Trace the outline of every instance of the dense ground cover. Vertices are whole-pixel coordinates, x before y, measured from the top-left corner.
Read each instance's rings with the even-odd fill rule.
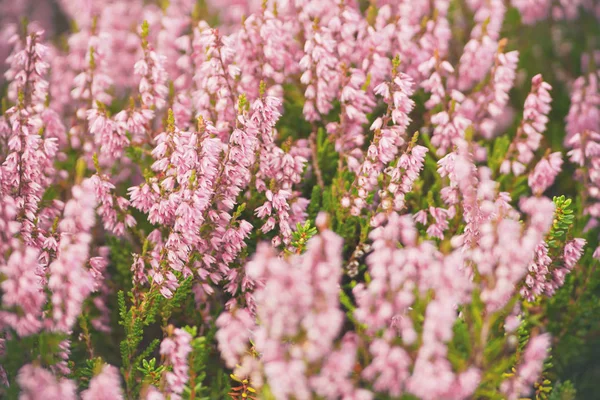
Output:
[[[193,0],[56,0],[0,1],[1,112],[0,117],[0,397],[27,399],[387,399],[595,399],[600,376],[600,247],[600,101],[599,80],[600,4],[597,0],[279,0],[275,1]]]

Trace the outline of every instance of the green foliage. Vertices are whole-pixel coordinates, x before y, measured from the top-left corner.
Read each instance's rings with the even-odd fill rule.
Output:
[[[317,234],[317,229],[311,226],[310,220],[307,220],[303,225],[299,223],[297,224],[296,229],[292,234],[291,246],[296,249],[295,253],[300,254],[305,251],[308,240]],[[287,252],[290,253],[290,251],[286,249]]]
[[[283,84],[284,92],[283,112],[281,117],[277,123],[277,127],[280,137],[280,141],[285,142],[289,137],[300,138],[308,138],[308,137],[312,131],[311,123],[307,122],[303,115],[304,99],[303,93],[297,85],[289,84]]]
[[[506,135],[502,135],[495,139],[493,143],[492,149],[488,164],[490,169],[493,171],[498,171],[501,165],[505,158],[507,152],[510,145],[511,141],[510,137]]]
[[[566,381],[563,383],[557,383],[554,387],[547,400],[575,400],[577,392],[573,385],[570,381]]]
[[[163,373],[166,369],[164,365],[159,364],[158,366],[156,363],[156,358],[153,358],[148,361],[144,358],[142,361],[142,365],[137,367],[137,369],[142,375],[142,379],[144,384],[158,386]]]
[[[600,355],[600,322],[600,268],[598,268],[598,261],[593,259],[592,254],[597,245],[597,241],[590,243],[580,263],[581,266],[588,266],[588,268],[577,267],[571,274],[567,275],[564,286],[551,298],[546,306],[546,311],[549,322],[548,328],[552,334],[555,342],[553,354],[554,374],[561,379],[570,381],[577,390],[577,398],[593,399],[597,392],[597,383],[600,378],[600,366],[598,362]]]
[[[327,133],[322,127],[317,130],[316,140],[317,156],[318,164],[321,170],[323,178],[323,182],[326,186],[331,185],[338,168],[339,155],[335,150],[335,146],[329,138]]]
[[[472,351],[472,347],[470,335],[467,325],[464,320],[458,319],[454,325],[453,330],[453,338],[448,344],[448,358],[453,367],[457,371],[464,371],[467,361],[471,357]]]
[[[142,44],[143,48],[146,48],[147,46],[147,40],[149,33],[149,25],[147,20],[144,20],[141,26],[141,33],[140,35],[142,40]]]
[[[555,214],[553,224],[549,233],[547,242],[549,247],[556,249],[565,243],[568,234],[574,222],[574,218],[572,207],[571,208],[572,203],[571,199],[566,199],[564,195],[559,197],[554,197],[553,201],[555,205]]]
[[[62,333],[44,332],[43,333],[20,337],[13,336],[11,339],[6,339],[4,354],[0,359],[0,363],[6,372],[9,385],[7,389],[0,384],[0,396],[2,399],[3,391],[8,399],[17,398],[18,390],[18,385],[16,381],[18,370],[25,364],[33,362],[46,367],[54,365],[63,360],[59,357],[60,349],[60,343],[68,337]]]
[[[132,281],[131,266],[133,262],[132,254],[133,250],[129,241],[125,241],[113,236],[107,236],[106,238],[107,244],[110,250],[110,271],[112,276],[116,281],[115,286],[123,289],[128,292],[132,289]]]
[[[158,307],[160,294],[151,291],[145,294],[145,299],[138,305],[134,304],[128,308],[124,292],[119,290],[118,295],[118,303],[120,320],[119,324],[124,327],[125,337],[120,344],[120,352],[122,360],[121,371],[125,380],[127,397],[138,397],[141,388],[140,383],[138,365],[151,354],[158,345],[160,341],[157,339],[152,340],[141,352],[139,348],[144,338],[144,327],[148,326],[154,322]]]
[[[193,338],[191,343],[192,349],[189,360],[190,372],[190,379],[184,390],[184,399],[191,400],[202,400],[223,399],[227,398],[227,394],[230,390],[228,373],[218,362],[219,358],[214,345],[214,337],[216,330],[213,326],[205,336],[198,336],[198,328],[189,326],[184,328]]]
[[[84,389],[88,386],[90,381],[94,375],[94,371],[96,370],[96,365],[102,362],[102,358],[92,358],[84,360],[84,365],[78,366],[74,369],[75,377],[80,385],[80,389]]]
[[[310,198],[310,202],[307,209],[308,219],[311,220],[315,220],[318,213],[322,208],[322,190],[318,185],[313,186]]]
[[[162,325],[166,326],[170,317],[174,310],[180,309],[185,302],[190,298],[193,281],[192,277],[189,277],[183,280],[182,280],[180,285],[175,292],[171,300],[169,301],[163,301],[164,305],[160,308],[160,312],[163,321]]]

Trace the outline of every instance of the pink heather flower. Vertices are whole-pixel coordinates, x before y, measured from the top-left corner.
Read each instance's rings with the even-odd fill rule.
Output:
[[[513,87],[516,76],[516,71],[519,55],[517,51],[505,52],[502,42],[494,59],[494,64],[490,72],[490,78],[488,84],[479,91],[475,92],[468,96],[461,104],[460,113],[466,118],[473,122],[475,131],[488,140],[498,133],[498,127],[506,116],[505,110],[509,99],[509,92]]]
[[[465,98],[463,94],[457,91],[452,91],[451,96],[450,103],[453,107],[445,108],[431,116],[431,122],[434,126],[431,142],[437,149],[436,153],[441,156],[446,154],[456,142],[465,136],[465,131],[471,124],[471,120],[463,116],[461,111],[463,107],[462,103]],[[440,94],[440,103],[446,105],[447,103],[445,94]],[[434,98],[433,94],[430,100]]]
[[[448,210],[442,209],[443,208],[430,207],[429,211],[435,222],[429,226],[427,230],[427,234],[431,237],[440,239],[440,240],[444,238],[444,232],[448,227],[448,222],[449,214]]]
[[[529,233],[533,236],[536,236],[542,232],[548,231],[553,221],[554,209],[554,204],[550,199],[543,197],[537,198],[532,197],[520,199],[520,209],[529,216],[529,222],[531,233],[526,230],[525,235]],[[534,243],[527,243],[527,245],[535,246],[538,242]]]
[[[274,244],[282,243],[286,245],[290,244],[295,215],[301,217],[294,222],[303,222],[303,218],[299,214],[303,213],[302,209],[293,210],[292,205],[301,203],[306,200],[299,198],[299,193],[293,190],[294,185],[300,184],[306,160],[295,145],[288,153],[284,151],[274,143],[276,135],[275,125],[280,116],[281,101],[277,97],[267,96],[262,96],[253,102],[250,113],[247,117],[242,117],[248,132],[258,131],[259,170],[255,177],[256,187],[259,192],[264,192],[267,200],[254,211],[259,218],[266,220],[261,229],[265,233],[275,228],[276,222],[279,228],[278,234],[273,240]]]
[[[339,308],[338,297],[341,274],[341,259],[342,239],[330,231],[325,230],[309,241],[307,251],[302,255],[295,255],[289,262],[276,257],[272,248],[264,244],[260,245],[255,256],[246,269],[249,277],[259,283],[254,294],[256,302],[257,318],[259,322],[253,333],[253,341],[261,357],[260,361],[266,378],[273,393],[277,398],[286,399],[292,396],[301,399],[308,399],[312,390],[310,377],[307,373],[310,365],[316,365],[327,358],[343,323],[343,313]],[[301,341],[294,342],[295,337],[302,337]]]
[[[61,117],[55,110],[48,108],[44,109],[41,115],[42,121],[45,127],[44,136],[48,138],[52,138],[56,139],[57,145],[61,148],[66,145],[67,141],[66,129],[62,122]]]
[[[539,161],[531,173],[528,178],[528,183],[534,194],[540,195],[550,187],[554,182],[556,176],[560,173],[563,161],[561,152],[555,152]]]
[[[299,65],[303,72],[300,79],[302,84],[306,85],[305,96],[306,100],[304,106],[303,112],[305,117],[308,121],[314,121],[319,120],[331,110],[333,106],[333,101],[338,95],[340,88],[340,75],[338,71],[338,61],[334,53],[336,43],[329,28],[316,24],[304,31],[307,37],[304,47],[305,54],[300,61]]]
[[[383,338],[374,340],[370,347],[372,362],[363,370],[363,378],[373,381],[375,390],[387,392],[393,396],[398,396],[407,391],[424,398],[462,398],[458,393],[459,382],[467,378],[455,376],[447,360],[442,359],[434,349],[445,348],[445,344],[452,336],[452,328],[457,316],[454,305],[468,300],[472,284],[466,271],[462,266],[464,262],[461,252],[457,251],[445,259],[435,248],[431,242],[416,244],[416,231],[411,217],[391,214],[386,226],[377,227],[371,234],[373,252],[366,259],[372,281],[368,285],[358,284],[354,290],[357,306],[355,317],[367,326],[367,332],[383,331]],[[406,346],[412,345],[417,339],[414,323],[407,312],[415,300],[415,294],[423,294],[432,289],[436,294],[436,301],[429,304],[423,329],[423,345],[420,349],[415,364],[404,348],[389,342],[398,336]],[[467,397],[475,390],[479,378],[475,377],[475,383],[468,385],[462,397]],[[433,370],[447,378],[445,381],[435,380],[436,385],[430,384]]]
[[[255,163],[255,154],[258,143],[259,130],[252,126],[245,129],[236,129],[232,132],[222,165],[219,172],[219,177],[222,185],[215,188],[215,198],[221,209],[228,210],[233,209],[238,195],[249,183],[251,179],[250,167]]]
[[[219,139],[208,136],[216,131],[212,125],[201,125],[201,132],[185,132],[176,127],[171,127],[156,137],[157,144],[152,153],[155,160],[151,167],[156,173],[144,183],[129,189],[131,205],[148,214],[149,222],[167,225],[169,233],[163,245],[166,253],[155,247],[150,262],[152,268],[150,272],[154,280],[160,287],[161,293],[170,298],[179,283],[171,270],[164,270],[164,264],[176,271],[183,272],[184,277],[191,275],[192,271],[187,264],[191,251],[197,250],[203,255],[203,264],[194,265],[203,280],[212,272],[211,280],[216,283],[221,280],[228,264],[234,257],[249,232],[248,226],[242,221],[237,229],[228,226],[231,215],[224,211],[218,212],[210,210],[214,203],[219,203],[219,208],[231,210],[239,192],[249,181],[249,172],[238,167],[249,162],[240,158],[242,151],[251,153],[253,148],[247,149],[247,141],[254,143],[255,139],[249,138],[240,130],[228,148],[227,161],[222,160],[223,144]],[[208,223],[215,225],[209,232],[213,237],[208,241],[201,234],[201,225]],[[223,267],[218,274],[214,267],[215,256],[224,254],[227,260],[219,260]],[[227,239],[225,246],[221,245],[224,235]],[[241,145],[233,145],[239,141]]]
[[[537,198],[533,197],[522,200],[520,209],[529,215],[529,224],[523,232],[520,222],[514,219],[505,218],[496,223],[491,221],[484,224],[480,227],[481,236],[479,240],[480,245],[472,251],[471,257],[476,264],[480,274],[494,276],[494,286],[483,288],[481,297],[490,312],[496,311],[505,306],[514,292],[517,284],[528,273],[530,264],[534,259],[539,244],[550,227],[554,213],[554,203],[549,199],[542,197]],[[546,263],[543,259],[537,259],[537,263]],[[542,251],[538,256],[544,256]]]
[[[203,117],[207,121],[216,121],[216,128],[223,138],[229,134],[231,128],[235,125],[236,115],[235,111],[238,97],[237,85],[234,80],[239,76],[240,69],[235,64],[235,36],[222,36],[218,30],[210,28],[206,21],[201,21],[194,30],[192,45],[193,50],[191,57],[196,67],[193,79],[196,90],[192,90],[192,104],[198,115]]]
[[[493,61],[493,57],[497,48],[497,44],[490,37],[486,35],[479,40],[475,39],[471,39],[466,45],[460,60],[459,69],[458,89],[462,91],[470,89],[475,84],[483,79],[492,65]]]
[[[144,259],[138,254],[133,253],[133,262],[131,268],[132,276],[132,280],[135,285],[142,285],[148,282],[148,278],[145,271],[145,266]]]
[[[534,154],[539,148],[541,140],[545,131],[548,120],[547,116],[551,109],[550,105],[551,99],[549,92],[551,86],[547,83],[543,81],[541,75],[536,75],[532,80],[532,86],[531,91],[525,101],[523,118],[516,135],[508,150],[507,157],[503,162],[500,169],[502,173],[507,174],[512,172],[516,176],[521,175],[526,169],[534,157]]]
[[[370,346],[369,351],[373,358],[372,362],[366,367],[362,374],[367,379],[374,382],[374,389],[378,391],[388,392],[394,396],[400,396],[404,391],[404,382],[409,378],[409,369],[412,362],[407,352],[402,348],[397,346],[392,347],[384,340],[376,338]]]
[[[341,398],[345,399],[370,400],[373,398],[373,394],[364,389],[357,389],[350,378],[353,372],[353,368],[356,362],[358,339],[354,333],[347,333],[341,340],[340,348],[333,351],[326,359],[319,375],[311,377],[310,382],[317,395],[321,396],[327,399],[336,399]]]
[[[239,116],[239,121],[242,129],[237,128],[232,132],[228,143],[225,147],[225,153],[218,168],[215,178],[211,182],[215,185],[212,199],[217,210],[208,211],[208,215],[214,227],[210,234],[209,242],[201,246],[208,246],[207,250],[200,253],[209,251],[214,254],[216,265],[220,273],[226,275],[231,273],[227,290],[234,294],[237,284],[231,271],[228,266],[236,260],[237,256],[245,246],[245,241],[252,229],[252,225],[246,221],[241,219],[232,223],[232,216],[231,212],[234,208],[241,192],[247,188],[251,180],[251,173],[250,168],[255,164],[259,130],[255,127],[244,123],[244,116]],[[216,283],[219,279],[210,278]],[[215,274],[215,278],[219,275]]]
[[[470,121],[459,116],[452,118],[450,116],[447,112],[443,111],[432,116],[431,122],[435,125],[432,142],[438,149],[436,153],[439,155],[444,155],[456,139],[464,137],[465,131],[469,125]]]
[[[365,90],[365,86],[367,83],[367,75],[360,69],[352,68],[343,74],[342,78],[340,97],[341,104],[340,117],[340,123],[332,122],[327,125],[327,132],[335,137],[336,150],[349,157],[354,157],[356,150],[362,146],[365,140],[363,129],[363,125],[368,122],[367,115],[376,105],[374,97],[374,93],[370,93]],[[350,165],[353,165],[353,161],[349,160]]]
[[[175,328],[170,336],[163,340],[160,346],[160,354],[165,357],[167,365],[171,366],[173,370],[165,372],[165,377],[166,381],[165,388],[166,393],[171,399],[176,400],[180,399],[189,378],[188,371],[189,370],[188,359],[190,353],[192,349],[190,344],[192,339],[191,335],[183,329]]]
[[[481,377],[481,372],[474,366],[459,374],[455,374],[449,361],[444,357],[445,351],[443,343],[451,338],[453,325],[456,312],[452,303],[435,300],[428,305],[425,317],[425,321],[423,334],[424,342],[419,351],[412,375],[408,383],[409,391],[422,399],[433,400],[441,398],[450,398],[457,399],[470,398],[479,384]]]
[[[252,315],[245,309],[236,309],[231,311],[223,312],[216,321],[216,324],[218,329],[216,337],[221,355],[229,369],[233,368],[240,363],[241,358],[248,350],[250,336],[255,324]]]
[[[48,83],[45,76],[49,66],[45,60],[48,56],[47,47],[40,43],[43,32],[30,33],[22,42],[17,34],[10,40],[14,45],[13,51],[6,61],[11,65],[5,76],[9,81],[8,98],[17,104],[5,111],[0,123],[0,136],[5,144],[0,171],[0,192],[6,195],[10,194],[22,215],[20,232],[25,244],[39,247],[45,238],[43,232],[37,233],[40,228],[39,203],[45,191],[56,176],[53,160],[57,157],[59,140],[63,130],[61,122],[47,113],[46,100],[48,92]],[[42,135],[45,122],[49,123],[49,135]]]
[[[127,213],[127,209],[130,203],[127,199],[115,195],[111,193],[116,187],[110,181],[107,175],[100,175],[97,173],[90,178],[95,188],[96,199],[99,204],[98,213],[102,219],[104,228],[117,236],[123,236],[125,232],[125,228],[130,228],[136,225],[136,221],[131,215]],[[124,221],[118,220],[120,216]]]
[[[144,12],[143,3],[135,3],[113,2],[100,6],[100,12],[90,14],[91,19],[95,15],[101,15],[98,19],[98,29],[102,32],[107,32],[110,36],[110,51],[108,55],[108,65],[111,65],[110,72],[112,78],[119,87],[133,87],[137,82],[137,77],[132,73],[135,63],[139,58],[139,42],[137,32],[132,27],[136,26],[144,19],[143,14]]]
[[[40,398],[40,393],[43,393],[43,398],[49,400],[77,400],[76,390],[76,386],[74,382],[68,379],[64,378],[57,379],[51,372],[39,367],[28,364],[20,369],[17,377],[17,381],[21,389],[19,396],[19,400],[36,400]]]
[[[507,194],[496,195],[495,191],[496,183],[490,179],[491,173],[490,169],[482,168],[478,171],[469,156],[464,145],[458,145],[458,153],[452,153],[439,161],[441,177],[449,176],[451,185],[449,190],[457,190],[459,197],[455,194],[447,198],[462,197],[463,217],[466,223],[464,235],[453,238],[454,245],[462,248],[473,262],[482,276],[490,275],[494,277],[491,281],[493,285],[482,288],[481,298],[490,312],[501,309],[514,293],[515,287],[526,274],[528,266],[533,258],[536,246],[541,242],[551,225],[554,213],[554,205],[552,201],[544,197],[524,199],[521,203],[521,210],[529,215],[529,223],[524,231],[518,220],[518,216],[509,204],[509,198]]]
[[[147,131],[152,119],[155,115],[154,111],[149,109],[141,109],[131,108],[126,110],[121,111],[114,116],[114,120],[118,128],[121,132],[126,131],[130,133],[132,137],[132,142],[135,143],[144,142]]]
[[[516,332],[516,331],[519,327],[521,324],[521,320],[519,316],[513,315],[509,315],[506,319],[505,321],[504,328],[507,333],[511,333]]]
[[[481,363],[455,366],[451,346],[454,330],[474,294],[485,305],[485,318],[508,314],[498,325],[511,335],[520,327],[521,306],[508,308],[519,292],[526,301],[553,295],[584,254],[585,239],[569,237],[563,249],[548,248],[547,235],[553,221],[554,204],[544,196],[562,169],[562,153],[543,153],[540,147],[549,119],[551,86],[536,74],[524,105],[523,118],[498,172],[528,176],[532,195],[515,204],[514,193],[497,192],[511,180],[488,167],[489,140],[513,126],[509,92],[517,80],[518,52],[508,52],[500,34],[508,4],[519,10],[523,23],[576,18],[581,10],[600,17],[600,6],[591,0],[464,0],[457,15],[452,0],[374,0],[368,12],[359,7],[367,2],[336,0],[208,0],[210,15],[225,23],[218,30],[197,19],[196,0],[144,1],[92,1],[58,0],[58,6],[77,28],[65,45],[42,45],[40,26],[50,26],[48,0],[0,3],[0,54],[11,48],[6,71],[8,108],[0,117],[0,326],[0,357],[7,341],[46,331],[69,335],[84,310],[96,332],[109,331],[108,251],[103,236],[114,235],[135,247],[131,267],[134,305],[157,292],[170,302],[184,280],[190,279],[199,319],[217,326],[216,341],[225,365],[257,388],[267,383],[275,398],[364,400],[411,395],[426,400],[472,398],[488,371]],[[587,72],[599,54],[582,56],[583,76],[573,82],[566,125],[569,160],[579,167],[574,177],[583,182],[584,214],[592,217],[586,230],[600,224],[600,100],[597,71]],[[43,370],[35,359],[22,367],[15,378],[23,399],[76,399],[77,383],[61,377],[78,373],[68,369],[71,337],[57,344],[57,362]],[[158,400],[183,398],[187,389],[192,335],[170,325],[159,350],[165,368],[157,388],[143,382],[140,398]],[[289,254],[295,226],[334,198],[353,215],[367,214],[371,220],[345,244],[358,245],[347,261],[343,240],[328,229],[328,218],[322,212],[314,219],[320,234],[310,240],[304,254]],[[545,334],[531,338],[515,367],[516,374],[502,383],[501,392],[508,399],[523,397],[540,377],[551,339]],[[84,400],[124,398],[119,371],[105,364],[80,395]],[[369,278],[353,286],[355,309],[347,314],[339,305],[343,270],[358,279],[358,265],[366,266]],[[313,139],[323,127],[339,158],[332,185],[333,160],[322,160],[323,146]],[[312,208],[303,194],[314,176],[322,187],[323,197]],[[313,133],[310,137],[303,124],[290,127],[299,100]],[[14,23],[22,14],[35,17],[29,27],[35,33],[20,32]],[[413,116],[415,88],[425,90],[424,110]],[[244,249],[256,238],[273,237],[271,246],[260,244],[252,257]],[[407,136],[412,117],[428,148]],[[142,39],[135,27],[147,19],[151,33]],[[558,54],[569,54],[569,44],[556,39]],[[357,177],[352,187],[336,187],[351,174]],[[470,30],[454,38],[450,23]],[[217,318],[214,306],[225,297],[225,310]],[[568,82],[570,74],[558,67],[555,76]],[[126,199],[118,193],[124,182],[131,186]],[[98,156],[95,174],[89,177],[94,153]],[[391,55],[398,55],[402,63],[393,69]],[[455,54],[457,40],[465,44],[462,54]],[[69,169],[74,156],[86,162]],[[0,365],[0,384],[8,379]],[[97,213],[105,228],[95,226]],[[416,305],[425,311],[415,318]]]
[[[386,168],[384,172],[389,176],[390,180],[388,185],[383,192],[380,207],[385,211],[392,209],[398,212],[402,210],[405,206],[405,196],[412,191],[414,182],[419,178],[420,173],[424,166],[425,156],[428,150],[426,147],[418,145],[413,146],[409,144],[409,147],[399,158],[395,166],[391,168]],[[371,222],[374,226],[378,225],[376,222],[378,217],[376,215]]]
[[[569,143],[574,149],[568,153],[572,162],[582,166],[588,161],[592,160],[600,154],[600,146],[597,144],[600,139],[600,134],[592,131],[585,131],[575,135],[570,139]]]
[[[110,67],[108,63],[107,56],[110,51],[109,45],[110,41],[110,36],[104,32],[98,35],[84,31],[80,31],[69,38],[70,45],[73,46],[73,53],[70,57],[74,57],[80,45],[84,53],[76,65],[71,65],[78,73],[73,79],[74,87],[71,91],[71,98],[80,102],[88,107],[96,101],[109,105],[113,98],[107,92],[114,82],[108,74]],[[74,64],[74,59],[70,62]]]
[[[60,0],[62,8],[67,14],[87,36],[88,32],[104,37],[101,42],[107,49],[106,53],[107,63],[111,67],[108,71],[117,86],[122,87],[132,87],[135,83],[135,77],[132,73],[139,46],[138,36],[132,27],[138,24],[143,18],[143,3],[101,2],[87,3],[83,4],[76,1]],[[83,45],[87,51],[87,39]]]
[[[586,130],[598,132],[598,128],[600,125],[600,92],[598,80],[600,72],[596,72],[576,79],[571,90],[571,105],[566,120],[566,125],[567,135],[564,143],[569,144],[574,135],[581,134]]]
[[[492,0],[488,1],[476,0],[467,0],[467,3],[474,12],[474,19],[478,24],[473,28],[472,35],[483,34],[488,34],[493,40],[498,40],[505,16],[506,8],[505,3],[501,0]]]
[[[111,365],[105,364],[102,367],[102,371],[91,379],[88,389],[82,392],[81,396],[82,400],[120,400],[124,398],[121,386],[120,374],[117,368]]]
[[[155,387],[153,386],[149,386],[146,390],[145,394],[142,394],[142,398],[145,400],[165,400],[165,396]]]
[[[109,118],[105,110],[101,110],[97,108],[92,108],[86,112],[90,132],[93,136],[97,146],[100,148],[100,153],[102,157],[102,163],[107,164],[112,160],[116,160],[123,154],[123,150],[130,142],[126,135],[125,124],[119,124],[113,119]]]
[[[563,255],[562,263],[557,266],[552,270],[552,274],[547,285],[546,290],[547,296],[552,296],[558,289],[564,285],[566,276],[575,266],[583,254],[583,250],[586,243],[585,239],[575,238],[565,244]]]
[[[521,15],[522,21],[526,24],[531,25],[535,23],[548,17],[552,2],[549,0],[511,0],[511,4],[518,9]]]
[[[300,25],[286,17],[282,12],[275,13],[268,8],[262,11],[251,14],[243,21],[243,28],[236,31],[236,64],[240,69],[241,83],[241,91],[251,99],[259,98],[260,81],[269,82],[269,88],[266,95],[280,97],[282,93],[282,85],[289,76],[299,72],[299,60],[302,55],[300,45],[294,36],[299,33]],[[262,48],[260,57],[257,57],[257,48]],[[281,6],[279,5],[277,10],[281,11]]]
[[[74,186],[72,190],[72,199],[66,203],[63,213],[63,218],[59,223],[60,241],[56,259],[49,266],[50,277],[48,281],[48,287],[51,292],[52,314],[54,329],[69,333],[81,311],[81,307],[84,301],[94,289],[94,279],[92,273],[87,269],[86,265],[89,259],[89,247],[91,243],[92,237],[90,232],[95,223],[95,214],[94,210],[96,205],[93,184],[90,179],[86,179],[78,186]]]
[[[14,107],[6,111],[11,132],[7,138],[8,143],[6,156],[0,168],[0,186],[3,192],[13,194],[20,210],[24,213],[26,220],[21,224],[22,233],[28,243],[32,244],[31,234],[41,198],[45,189],[50,185],[54,172],[52,160],[56,155],[58,148],[56,138],[43,138],[39,133],[39,119],[32,113],[23,108]]]
[[[575,176],[578,180],[586,182],[586,189],[590,199],[587,204],[584,205],[585,209],[585,213],[591,215],[595,220],[600,217],[600,188],[600,134],[592,131],[586,131],[576,134],[568,141],[568,145],[573,149],[567,153],[571,162],[580,166]]]
[[[328,18],[324,17],[323,21],[327,21],[327,25],[331,32],[333,37],[336,42],[336,52],[338,57],[345,62],[360,65],[364,60],[364,55],[368,50],[363,47],[368,47],[373,43],[367,43],[363,46],[362,40],[368,35],[368,23],[361,14],[359,9],[350,3],[344,3],[336,10],[324,10],[329,13]],[[361,68],[368,71],[363,64]]]
[[[68,339],[60,342],[58,346],[58,350],[56,354],[59,361],[53,365],[50,366],[50,370],[57,375],[69,376],[72,372],[69,367],[68,362],[71,352],[71,341]]]
[[[447,57],[448,47],[451,32],[448,17],[449,1],[442,0],[432,3],[420,2],[416,4],[404,3],[398,6],[396,13],[398,20],[393,29],[397,31],[398,39],[393,43],[392,54],[399,54],[401,61],[406,64],[403,68],[412,78],[420,80],[430,75],[423,71],[423,66],[437,54],[441,60]],[[425,20],[425,27],[420,26]],[[385,14],[381,17],[384,21]]]
[[[451,206],[462,203],[463,217],[466,223],[465,232],[460,238],[465,248],[477,243],[481,225],[490,219],[497,204],[491,205],[496,196],[495,189],[497,184],[490,179],[491,172],[486,168],[482,168],[478,171],[473,162],[473,157],[466,143],[461,140],[457,140],[457,151],[449,154],[438,161],[438,172],[442,178],[448,176],[449,184],[441,190],[442,198],[447,205]],[[484,204],[489,206],[483,208]]]
[[[463,303],[469,298],[472,285],[468,276],[468,271],[463,265],[463,255],[459,250],[450,255],[441,263],[433,264],[434,269],[422,271],[421,287],[426,286],[425,282],[429,281],[436,294],[436,299],[429,304],[426,311],[422,335],[423,344],[419,350],[410,379],[407,383],[407,387],[410,392],[424,399],[451,398],[469,398],[477,387],[480,379],[480,371],[473,367],[460,374],[455,374],[448,360],[443,356],[445,345],[452,337],[452,328],[457,317],[455,304]],[[436,381],[433,376],[439,377]]]
[[[600,247],[598,247],[594,250],[593,257],[594,259],[599,260],[600,258]]]
[[[491,98],[492,102],[487,106],[487,110],[492,117],[498,116],[508,101],[508,93],[513,86],[516,72],[515,73],[519,56],[517,50],[505,53],[497,53],[495,69],[492,74],[492,82],[493,95]]]
[[[70,54],[66,55],[66,63],[65,68],[74,75],[73,80],[73,85],[68,87],[71,97],[68,106],[75,108],[76,123],[71,125],[70,134],[71,144],[76,148],[80,148],[90,156],[93,148],[100,149],[99,155],[103,165],[112,165],[121,154],[128,141],[124,131],[107,116],[103,105],[111,103],[113,97],[107,93],[114,83],[110,74],[116,67],[109,64],[111,52],[111,35],[107,32],[100,31],[91,27],[86,27],[69,38]],[[51,82],[56,86],[64,86],[64,82]]]
[[[355,172],[361,152],[360,149],[364,143],[365,137],[363,129],[363,125],[368,122],[367,115],[373,108],[376,104],[373,95],[364,90],[364,86],[367,82],[367,77],[363,71],[358,69],[351,69],[342,75],[340,102],[341,100],[340,122],[330,122],[326,127],[328,132],[335,141],[336,150],[343,156],[347,158],[347,162],[350,169]]]
[[[564,251],[564,259],[565,267],[570,270],[574,267],[581,257],[583,253],[583,249],[586,243],[585,239],[577,238],[566,243]]]
[[[431,58],[419,66],[419,73],[425,77],[419,85],[427,92],[431,94],[425,105],[428,109],[432,109],[437,105],[445,103],[447,92],[443,82],[443,78],[446,78],[455,73],[454,67],[449,62],[440,60],[439,58],[431,57]]]
[[[6,63],[10,65],[9,70],[5,72],[4,77],[11,82],[8,89],[8,96],[15,103],[18,99],[18,92],[23,92],[25,102],[36,107],[38,112],[45,102],[48,91],[48,82],[43,78],[50,67],[46,60],[49,51],[47,46],[41,43],[41,39],[44,34],[43,30],[29,34],[25,39],[25,43],[21,43],[17,34],[10,39],[14,44],[14,52],[7,58]]]
[[[147,108],[159,110],[164,108],[166,104],[166,100],[168,93],[168,89],[166,85],[168,76],[164,66],[166,59],[165,57],[156,53],[150,44],[146,44],[143,48],[143,58],[136,62],[134,66],[134,73],[140,77],[139,91],[143,105]]]
[[[537,380],[542,372],[543,368],[543,364],[547,356],[550,349],[550,341],[551,339],[549,334],[541,334],[530,339],[526,347],[520,363],[516,371],[516,375],[509,380],[503,382],[501,386],[502,392],[506,395],[509,400],[515,400],[530,393],[533,385]]]
[[[368,149],[364,162],[359,167],[357,176],[356,185],[358,197],[353,200],[354,205],[350,211],[357,216],[366,206],[366,199],[374,190],[377,185],[379,176],[384,170],[386,166],[396,158],[400,148],[406,141],[406,130],[411,120],[408,116],[414,106],[414,101],[409,98],[413,93],[413,83],[409,76],[402,73],[395,73],[390,82],[381,83],[374,89],[375,93],[381,95],[388,107],[386,114],[383,119],[379,118],[372,124],[371,129],[374,133],[374,138]]]
[[[39,273],[40,268],[39,257],[39,250],[31,247],[14,250],[4,265],[0,265],[0,273],[6,278],[0,285],[2,292],[2,304],[4,308],[10,310],[15,309],[19,312],[1,311],[2,325],[8,326],[16,331],[19,336],[27,336],[38,332],[42,326],[42,309],[47,300]]]
[[[149,23],[149,40],[156,45],[156,52],[165,58],[163,66],[166,73],[172,80],[174,89],[178,92],[173,106],[177,123],[181,126],[187,127],[191,121],[192,110],[180,110],[178,120],[175,103],[185,107],[184,103],[191,106],[189,92],[185,89],[190,89],[191,79],[190,69],[191,37],[187,34],[192,21],[191,17],[194,7],[193,1],[187,0],[170,1],[164,10],[152,7],[145,7],[146,19]]]
[[[521,289],[521,295],[530,302],[534,301],[536,297],[546,292],[548,285],[547,281],[550,271],[550,267],[552,260],[548,255],[548,247],[547,242],[543,241],[536,247],[534,259],[530,264],[528,268],[529,272],[525,279],[525,283]]]

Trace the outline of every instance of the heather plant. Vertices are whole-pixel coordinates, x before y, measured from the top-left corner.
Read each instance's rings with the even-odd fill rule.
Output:
[[[596,398],[600,366],[600,113],[600,3],[596,0],[161,0],[151,1],[1,0],[0,5],[0,307],[0,398],[29,400],[326,399],[516,399],[557,400]]]

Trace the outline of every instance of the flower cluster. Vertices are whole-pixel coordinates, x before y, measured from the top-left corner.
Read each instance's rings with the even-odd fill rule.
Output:
[[[191,351],[191,335],[182,329],[177,328],[173,330],[171,326],[172,335],[164,339],[160,346],[160,353],[166,360],[166,364],[172,367],[173,370],[165,373],[165,391],[169,398],[176,400],[181,398],[186,383],[188,379],[188,358]]]
[[[0,397],[27,399],[185,399],[189,398],[370,400],[384,397],[429,399],[522,398],[535,390],[537,398],[575,398],[568,392],[573,376],[583,397],[596,392],[568,368],[577,354],[594,354],[584,340],[597,334],[599,328],[597,263],[600,258],[600,54],[595,51],[600,6],[593,0],[327,0],[129,1],[25,0],[0,4],[0,170]],[[558,363],[545,363],[550,354]]]

